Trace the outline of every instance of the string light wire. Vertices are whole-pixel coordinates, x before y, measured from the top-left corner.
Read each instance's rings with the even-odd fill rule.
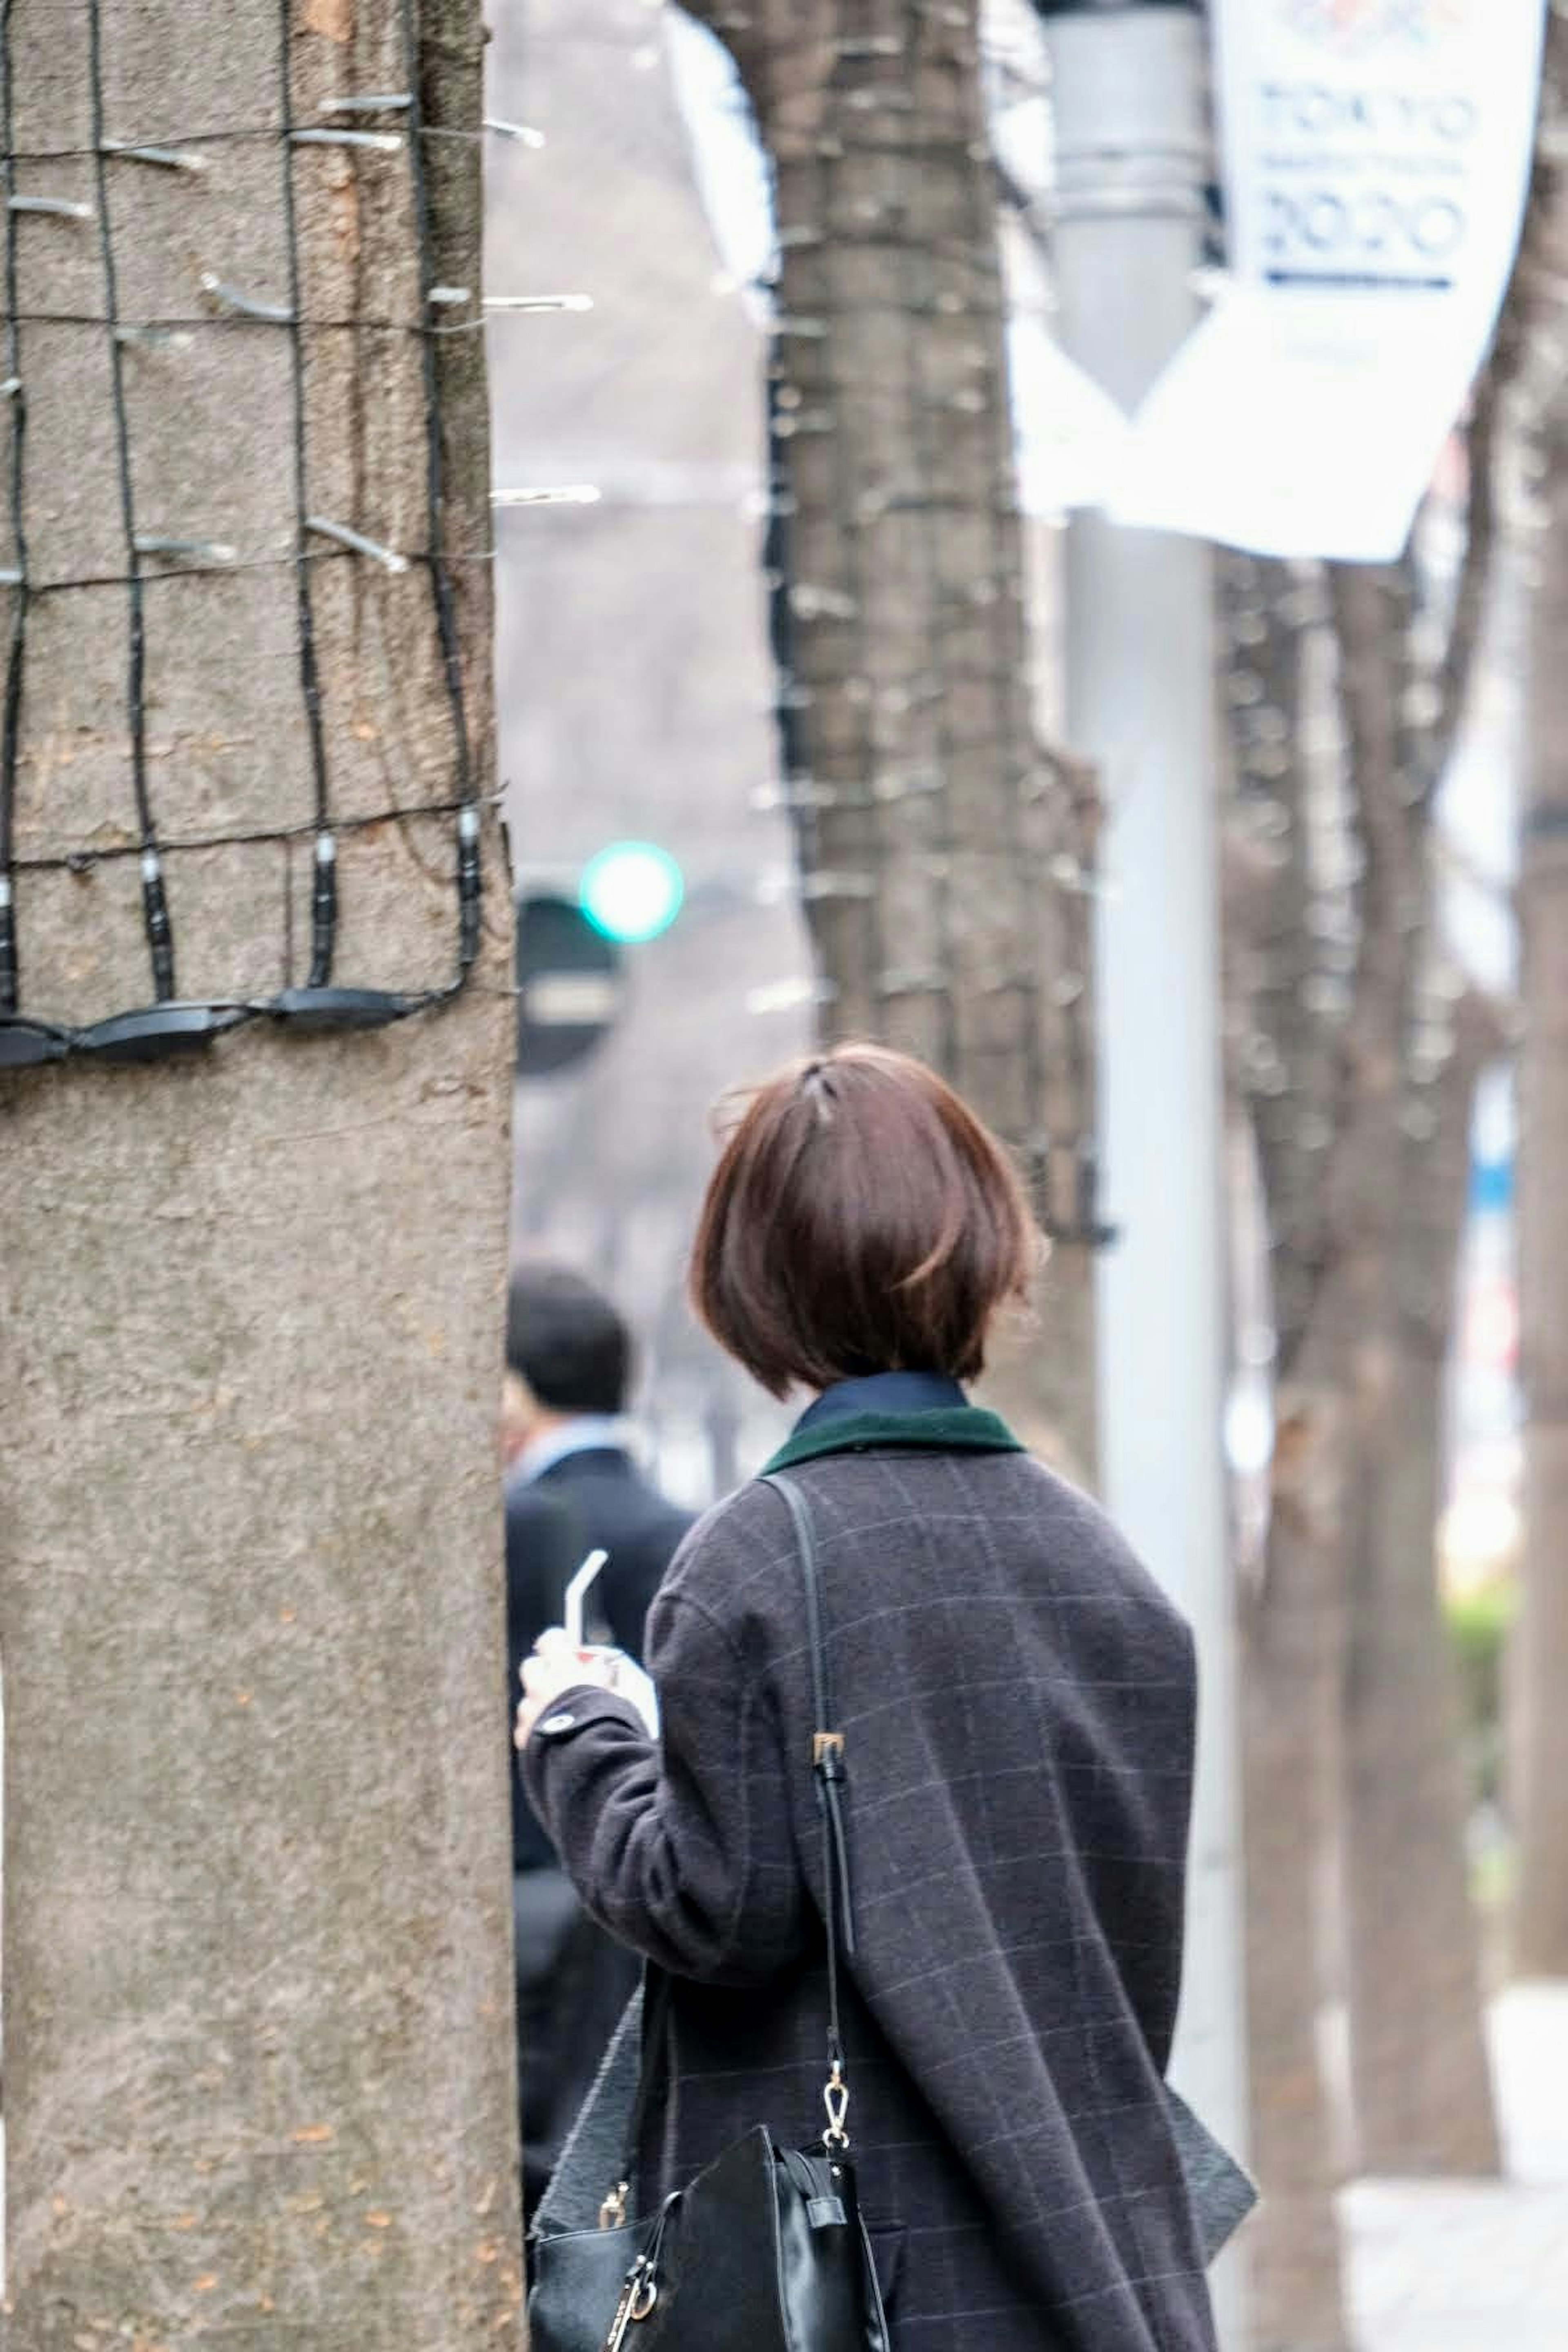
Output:
[[[832,366],[833,324],[849,307],[823,271],[810,273],[784,310],[774,283],[770,400],[771,481],[765,551],[784,790],[808,899],[858,902],[831,919],[859,932],[847,963],[881,1002],[926,998],[931,1051],[952,1063],[961,1039],[955,970],[959,852],[952,793],[963,762],[979,757],[997,765],[1004,805],[994,846],[962,853],[970,883],[1010,907],[1003,964],[975,975],[976,985],[1007,1002],[1024,1100],[1019,1134],[1044,1224],[1059,1237],[1100,1244],[1108,1237],[1099,1219],[1084,999],[1093,878],[1086,867],[1085,814],[1067,763],[1039,745],[1021,635],[1024,583],[1018,569],[1006,385],[994,331],[1012,312],[996,263],[989,157],[980,130],[904,136],[900,125],[947,22],[939,11],[909,6],[898,32],[849,36],[834,45],[837,103],[868,118],[869,137],[828,126],[772,158],[777,215],[795,189],[812,216],[779,222],[779,253],[822,254],[832,236],[887,258],[879,289],[856,288],[855,315],[875,309],[902,326],[905,411],[921,487],[853,499]],[[895,681],[909,728],[930,736],[891,778],[881,765],[871,685],[852,674],[868,627],[860,595],[877,525],[890,515],[908,517],[923,548],[927,595],[920,673]],[[794,557],[793,450],[824,441],[845,536],[845,581],[827,586],[800,581]],[[921,876],[931,914],[931,957],[889,957],[878,931],[888,881]],[[859,684],[858,711],[832,731],[848,776],[813,777],[800,719],[821,696],[849,694]],[[996,488],[978,501],[933,486],[959,416],[972,419]],[[954,388],[932,382],[924,322],[973,320],[979,349],[975,379]],[[916,234],[921,173],[956,167],[969,198],[959,236]],[[940,517],[959,509],[984,530],[980,577],[963,584],[941,579]],[[837,621],[848,647],[844,678],[805,659],[802,630]],[[954,725],[954,695],[967,688],[985,696],[991,723]],[[974,615],[988,604],[1003,618],[994,662],[975,645]],[[954,626],[972,651],[949,650]]]
[[[924,280],[934,273],[931,250],[907,236],[900,242],[906,364],[920,481],[930,487],[937,479],[937,456],[920,326]],[[951,877],[946,871],[933,879],[938,943],[938,970],[921,990],[937,994],[942,1045],[942,1067],[958,1068],[960,1045],[955,969],[957,954]],[[919,521],[924,541],[928,580],[926,661],[931,677],[940,679],[944,657],[936,588],[942,574],[933,493],[929,490],[920,502]],[[942,786],[932,803],[938,813],[944,865],[950,866],[957,846],[952,818],[953,750],[949,696],[944,689],[935,706],[936,768]],[[903,31],[904,68],[910,89],[917,88],[922,70],[921,17],[906,11]],[[910,173],[907,163],[899,167],[905,213],[909,212]]]
[[[533,148],[544,142],[526,127],[487,117],[480,131],[424,121],[419,16],[415,0],[399,0],[405,92],[344,94],[323,104],[329,128],[300,124],[293,108],[290,0],[279,0],[279,123],[156,141],[111,140],[106,132],[101,0],[87,5],[92,144],[19,154],[14,142],[12,0],[0,0],[0,120],[5,193],[4,413],[11,432],[8,479],[14,562],[0,569],[0,586],[14,598],[0,727],[0,1070],[81,1054],[140,1062],[197,1047],[242,1023],[268,1018],[304,1030],[381,1025],[447,1003],[467,985],[479,955],[482,930],[482,797],[477,784],[453,578],[458,566],[494,562],[494,548],[453,552],[447,548],[439,350],[455,329],[431,313],[471,294],[439,283],[426,158],[431,142],[499,137]],[[145,596],[162,583],[286,566],[293,572],[297,667],[310,752],[312,809],[308,822],[159,840],[148,767]],[[249,557],[206,538],[139,529],[125,370],[131,352],[179,351],[200,331],[286,332],[291,352],[293,548],[287,557]],[[427,581],[451,739],[455,789],[448,797],[342,818],[334,816],[311,583],[316,564],[325,561],[373,562],[392,572],[419,568]],[[18,855],[16,829],[29,612],[39,596],[90,586],[122,589],[127,607],[125,679],[135,837],[47,855]],[[268,141],[278,146],[289,283],[286,307],[205,272],[199,280],[214,308],[195,317],[132,320],[121,316],[110,195],[111,167],[205,173],[214,149]],[[352,526],[310,510],[306,336],[338,331],[414,335],[420,341],[426,545],[406,555]],[[95,328],[109,343],[124,569],[87,578],[37,581],[29,561],[23,505],[26,410],[23,330],[37,322]],[[306,982],[269,997],[180,1001],[163,874],[165,856],[185,851],[289,843],[303,837],[314,841],[311,955]],[[453,821],[457,937],[453,978],[416,992],[334,986],[338,835],[418,818]],[[294,172],[296,153],[314,146],[405,157],[421,295],[418,320],[306,318]],[[22,1011],[16,878],[47,871],[83,872],[135,857],[156,1002],[80,1027]],[[21,310],[17,238],[30,213],[97,223],[103,290],[100,312]],[[81,157],[91,162],[95,204],[17,198],[17,163]],[[501,297],[485,308],[521,315],[591,308],[587,296]],[[381,113],[398,119],[396,133],[331,120]],[[555,502],[560,490],[510,492],[504,503]]]
[[[479,813],[475,793],[460,647],[450,573],[446,563],[442,430],[437,346],[427,331],[421,343],[426,446],[427,569],[452,727],[458,796],[468,804],[459,814],[457,877],[459,909],[458,985],[462,984],[479,950],[482,906]],[[412,100],[408,110],[410,173],[418,254],[421,318],[428,323],[431,289],[437,283],[429,203],[415,0],[400,0],[405,71]]]
[[[14,828],[29,602],[28,559],[24,494],[26,409],[18,317],[18,216],[8,205],[5,224],[6,358],[8,395],[5,405],[10,431],[9,494],[15,565],[14,603],[5,666],[3,714],[0,718],[0,1016],[15,1014],[19,1002],[20,960],[14,876],[15,847]],[[0,0],[0,133],[5,139],[6,194],[14,193],[15,166],[11,160],[14,121],[14,84],[11,37],[12,0]]]
[[[142,842],[141,875],[143,918],[155,995],[160,1003],[172,1001],[176,994],[174,932],[163,876],[147,776],[145,737],[145,617],[131,449],[131,429],[124,379],[125,348],[119,336],[118,284],[108,185],[102,55],[101,0],[88,0],[89,91],[94,147],[93,173],[109,347],[120,502],[127,557],[128,624],[125,690],[130,737],[132,789]]]
[[[334,958],[338,908],[336,846],[331,828],[331,794],[315,629],[310,541],[305,352],[301,323],[302,292],[294,178],[294,109],[291,61],[291,0],[278,0],[278,37],[281,131],[279,164],[288,269],[291,404],[291,455],[295,512],[295,589],[300,688],[309,741],[314,805],[315,835],[311,898],[311,951],[307,987],[318,991],[330,985]]]

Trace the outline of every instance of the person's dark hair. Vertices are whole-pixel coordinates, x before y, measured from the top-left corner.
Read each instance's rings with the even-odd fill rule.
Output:
[[[617,1414],[625,1409],[632,1360],[628,1328],[611,1302],[583,1276],[557,1264],[524,1264],[513,1274],[509,1289],[506,1339],[507,1364],[547,1410],[565,1413]]]
[[[912,1057],[858,1043],[794,1065],[748,1095],[710,1184],[693,1251],[692,1303],[713,1337],[773,1395],[887,1370],[931,1370],[968,1381],[983,1370],[991,1326],[1005,1303],[1026,1297],[1043,1250],[1021,1186],[1003,1148],[942,1079]]]

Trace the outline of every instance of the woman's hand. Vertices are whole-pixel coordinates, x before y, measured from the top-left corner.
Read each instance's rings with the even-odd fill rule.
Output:
[[[524,1661],[520,1672],[524,1693],[517,1709],[513,1743],[521,1752],[541,1717],[567,1691],[587,1685],[614,1690],[617,1686],[615,1653],[574,1648],[563,1628],[552,1628],[539,1637],[533,1656]]]

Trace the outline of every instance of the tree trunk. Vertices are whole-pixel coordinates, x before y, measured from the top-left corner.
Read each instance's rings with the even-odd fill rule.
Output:
[[[1479,2009],[1479,1927],[1468,1896],[1458,1709],[1435,1598],[1435,1533],[1439,1498],[1435,1393],[1425,1427],[1408,1355],[1418,1338],[1434,1391],[1447,1356],[1468,1154],[1468,1108],[1482,1034],[1476,1021],[1443,1046],[1450,1072],[1446,1125],[1432,1106],[1441,1088],[1417,1034],[1440,1028],[1432,997],[1436,877],[1427,833],[1442,756],[1412,740],[1405,723],[1415,619],[1407,566],[1383,573],[1337,569],[1332,576],[1343,718],[1363,863],[1359,988],[1347,1032],[1347,1078],[1333,1207],[1335,1244],[1346,1275],[1344,1310],[1332,1327],[1339,1387],[1347,1401],[1345,1676],[1347,1920],[1356,2114],[1369,2163],[1380,2168],[1496,2169],[1497,2142]],[[1389,1904],[1387,1874],[1398,1854],[1402,1901]]]
[[[1568,1976],[1568,740],[1563,726],[1563,644],[1568,619],[1568,426],[1556,415],[1546,441],[1547,514],[1533,612],[1529,803],[1524,821],[1520,887],[1525,1023],[1521,1061],[1519,1286],[1521,1305],[1525,1433],[1525,1527],[1521,1604],[1511,1655],[1511,1774],[1521,1842],[1514,1962],[1527,1975]]]
[[[195,1061],[126,1070],[82,1061],[0,1082],[6,1198],[0,1273],[0,1386],[8,1412],[0,1496],[0,1643],[5,1671],[4,1973],[9,2273],[1,2340],[19,2352],[289,2342],[366,2352],[519,2339],[499,1511],[492,1445],[506,1233],[509,918],[498,842],[488,839],[489,936],[473,983],[451,1006],[373,1034],[300,1039],[256,1023]],[[186,345],[124,345],[132,475],[141,530],[235,543],[242,564],[147,583],[147,746],[184,995],[257,996],[300,979],[311,929],[310,747],[299,666],[290,333],[257,320],[190,325]],[[363,817],[452,802],[456,739],[434,618],[422,332],[412,215],[410,152],[302,146],[292,156],[304,282],[305,337],[309,509],[420,559],[400,574],[339,554],[310,567],[342,909],[336,980],[416,990],[450,982],[457,960],[453,816]],[[143,950],[125,733],[126,589],[109,584],[32,598],[16,844],[23,1005],[78,1024],[148,998]],[[30,395],[25,486],[35,583],[126,571],[96,229],[26,216],[18,370]],[[289,306],[279,140],[214,138],[203,177],[119,160],[107,170],[121,318],[200,317],[202,270],[278,309]],[[130,1],[103,14],[104,137],[169,145],[280,119],[278,15],[253,9],[195,28]],[[424,142],[438,279],[478,289],[480,25],[475,0],[426,0],[411,65],[435,135]],[[481,338],[437,344],[453,581],[476,770],[489,775],[488,472]],[[300,0],[289,45],[295,120],[320,127],[329,93],[408,91],[411,60],[393,0]],[[87,24],[21,10],[8,26],[17,145],[79,146],[89,120]],[[88,161],[28,167],[44,193],[94,202]]]
[[[1339,1644],[1338,1575],[1342,1534],[1341,1410],[1332,1393],[1304,1384],[1279,1394],[1272,1513],[1262,1590],[1244,1604],[1242,1687],[1246,1819],[1246,1945],[1249,2049],[1252,2053],[1250,2155],[1265,2200],[1248,2232],[1253,2352],[1348,2352],[1334,2191],[1338,2186],[1331,2118],[1324,2087],[1318,2035],[1325,1974],[1319,1897],[1323,1855],[1331,1832]]]
[[[1352,1855],[1346,1884],[1361,1908],[1349,1928],[1373,2147],[1409,2146],[1412,2119],[1399,2068],[1468,2102],[1421,2144],[1484,2166],[1496,2158],[1479,2012],[1475,1924],[1466,1904],[1462,1815],[1446,1658],[1434,1608],[1435,1471],[1429,1457],[1425,1526],[1398,1510],[1410,1501],[1400,1377],[1418,1275],[1426,1343],[1438,1365],[1446,1354],[1468,1124],[1461,1108],[1448,1125],[1447,1160],[1423,1129],[1427,1088],[1412,1081],[1411,1042],[1430,959],[1433,880],[1426,839],[1431,798],[1473,646],[1474,583],[1463,583],[1434,736],[1414,740],[1405,722],[1415,624],[1408,571],[1313,575],[1232,561],[1226,572],[1238,786],[1233,825],[1256,870],[1233,894],[1238,1039],[1268,1212],[1279,1380],[1274,1513],[1265,1580],[1247,1610],[1247,1887],[1255,2152],[1267,2202],[1255,2240],[1261,2345],[1332,2344],[1342,2338],[1330,2107],[1319,2064],[1318,2021],[1329,1988],[1328,1923],[1318,1920],[1325,1858],[1335,1847]],[[1378,1923],[1390,1907],[1372,1871],[1405,1835],[1415,1842],[1400,1864],[1411,1938],[1444,1947],[1415,1964],[1424,1997],[1391,2017],[1402,1979],[1382,1980]],[[1311,750],[1331,681],[1342,737],[1331,777]],[[1373,1648],[1398,1660],[1398,1673],[1353,1675],[1354,1723],[1342,1720],[1347,1667]],[[1413,1195],[1425,1204],[1413,1269],[1404,1221]],[[1461,1075],[1467,1107],[1475,1052]],[[1355,1759],[1342,1782],[1342,1743]]]
[[[1457,1677],[1437,1604],[1435,1535],[1443,1503],[1445,1389],[1457,1269],[1468,1186],[1470,1123],[1476,1082],[1498,1035],[1483,1005],[1467,999],[1444,1072],[1425,1088],[1437,1127],[1406,1140],[1397,1231],[1385,1236],[1400,1290],[1393,1331],[1363,1334],[1356,1350],[1358,1406],[1347,1536],[1349,1585],[1344,1664],[1343,1843],[1351,2034],[1358,2170],[1397,2175],[1496,2173],[1500,2156],[1481,2011],[1478,1924],[1469,1891]]]
[[[1227,556],[1222,564],[1223,687],[1230,710],[1236,788],[1227,823],[1226,975],[1233,1078],[1250,1115],[1268,1230],[1268,1283],[1279,1362],[1268,1532],[1260,1581],[1241,1594],[1246,1931],[1251,2155],[1263,2202],[1248,2231],[1254,2352],[1344,2352],[1347,2342],[1337,2217],[1335,2133],[1318,2033],[1329,1969],[1320,1895],[1337,1824],[1338,1678],[1342,1612],[1343,1409],[1332,1339],[1338,1298],[1324,1281],[1327,1173],[1337,1076],[1331,1030],[1315,992],[1314,950],[1339,903],[1320,875],[1313,842],[1342,813],[1321,808],[1322,784],[1304,750],[1313,732],[1313,661],[1329,620],[1321,580],[1278,564]]]
[[[1081,782],[1036,740],[1005,367],[1004,292],[980,78],[976,5],[912,11],[897,0],[772,0],[742,13],[706,0],[691,9],[731,47],[775,172],[780,271],[771,402],[775,479],[773,634],[781,671],[780,730],[807,913],[825,987],[824,1033],[879,1037],[920,1055],[956,1083],[1026,1164],[1062,1245],[1046,1310],[1046,1334],[1000,1365],[994,1390],[1028,1439],[1084,1474],[1093,1462],[1090,1225],[1093,1220],[1088,819]]]

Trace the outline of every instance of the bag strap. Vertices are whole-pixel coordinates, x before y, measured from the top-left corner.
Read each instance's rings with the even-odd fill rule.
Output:
[[[637,2089],[630,2115],[619,2183],[600,2210],[600,2227],[617,2226],[626,2220],[626,2201],[636,2172],[638,2153],[656,2094],[663,2084],[667,2070],[664,2063],[673,1981],[668,1973],[647,1962],[643,1972],[639,2070]]]
[[[837,2150],[847,2147],[845,2119],[849,2096],[841,2032],[840,1951],[853,1958],[857,1950],[845,1807],[847,1782],[845,1734],[838,1727],[834,1705],[831,1662],[826,1636],[820,1567],[814,1522],[806,1495],[791,1478],[773,1472],[763,1479],[784,1498],[792,1517],[805,1594],[814,1706],[811,1762],[821,1824],[829,2010],[828,2076],[824,2095],[828,2122],[824,2144]]]
[[[849,2094],[841,2032],[840,1954],[853,1958],[857,1950],[845,1807],[847,1782],[844,1733],[837,1727],[815,1527],[806,1497],[793,1481],[774,1472],[763,1480],[780,1493],[791,1514],[804,1588],[814,1713],[811,1761],[822,1832],[828,1997],[828,2074],[823,2095],[827,2119],[823,2143],[831,2151],[841,2152],[849,2146],[845,2123]],[[665,2062],[672,1981],[668,1972],[650,1965],[645,1969],[641,2063],[621,2180],[601,2210],[601,2226],[616,2226],[626,2220],[626,2201],[644,2131],[667,2071]]]

